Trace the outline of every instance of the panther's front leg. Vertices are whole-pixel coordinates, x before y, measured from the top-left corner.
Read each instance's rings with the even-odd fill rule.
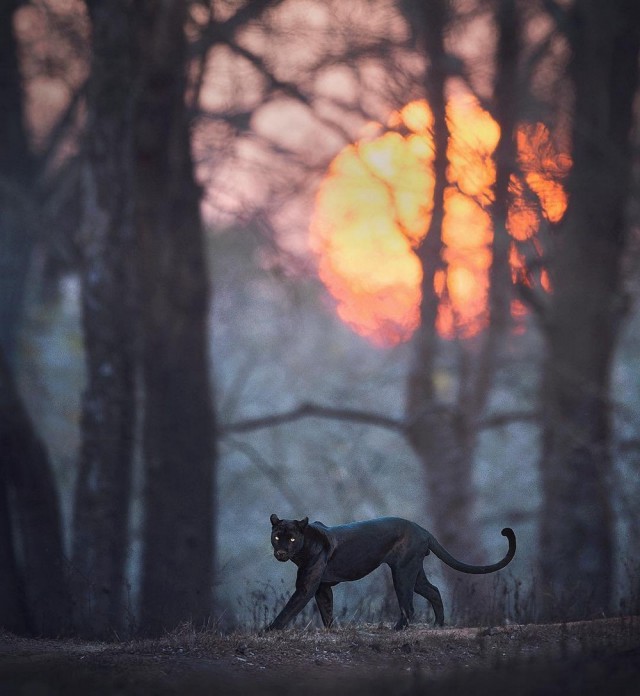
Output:
[[[306,605],[316,593],[321,584],[320,582],[326,566],[326,554],[322,553],[307,565],[304,565],[299,568],[296,580],[296,590],[282,610],[266,630],[278,630],[284,628]]]
[[[282,610],[270,625],[265,629],[269,631],[283,629],[306,605],[314,595],[314,588],[308,589],[297,589]]]
[[[315,595],[316,604],[317,604],[323,624],[326,628],[330,627],[333,621],[333,597],[331,585],[327,583],[321,583]]]

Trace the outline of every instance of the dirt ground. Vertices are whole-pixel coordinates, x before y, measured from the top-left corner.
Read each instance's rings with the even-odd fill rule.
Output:
[[[71,640],[31,640],[0,632],[0,696],[201,695],[279,694],[339,695],[364,693],[372,695],[453,694],[531,695],[535,694],[640,695],[640,616],[577,623],[476,628],[430,628],[417,626],[397,633],[388,626],[363,625],[332,630],[291,630],[263,635],[240,633],[224,636],[209,631],[197,632],[185,628],[160,640],[113,643],[90,643]]]

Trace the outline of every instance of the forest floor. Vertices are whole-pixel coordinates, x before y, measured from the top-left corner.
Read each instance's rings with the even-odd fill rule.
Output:
[[[392,696],[462,694],[525,696],[537,694],[640,695],[640,616],[560,624],[532,624],[485,628],[430,628],[417,626],[397,633],[388,626],[367,625],[350,626],[328,631],[311,628],[258,635],[254,633],[217,634],[212,631],[196,632],[186,628],[158,640],[100,643],[69,640],[26,639],[0,632],[0,696],[135,696],[201,696],[243,695],[257,693],[262,696],[304,694],[309,696],[359,694]]]

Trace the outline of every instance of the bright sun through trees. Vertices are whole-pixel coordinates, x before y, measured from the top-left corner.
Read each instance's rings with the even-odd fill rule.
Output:
[[[392,345],[409,339],[419,320],[421,269],[415,250],[428,230],[433,204],[434,179],[433,164],[432,114],[425,100],[410,103],[389,118],[389,131],[364,138],[342,149],[334,159],[318,191],[310,231],[312,248],[318,256],[320,277],[337,302],[338,316],[359,333],[379,345]],[[447,117],[450,134],[443,228],[443,270],[437,273],[434,284],[440,300],[437,329],[442,336],[468,338],[478,333],[487,322],[487,297],[493,227],[488,208],[494,200],[496,165],[493,156],[501,134],[497,123],[472,95],[457,95],[448,100]],[[568,201],[562,183],[572,163],[568,155],[557,150],[546,127],[541,123],[519,125],[516,136],[520,175],[510,177],[511,202],[506,226],[512,238],[510,261],[514,280],[526,273],[524,257],[517,245],[526,242],[538,244],[536,237],[542,216],[554,224],[563,217]],[[548,277],[543,271],[539,282],[549,290]],[[514,303],[513,314],[523,311]]]

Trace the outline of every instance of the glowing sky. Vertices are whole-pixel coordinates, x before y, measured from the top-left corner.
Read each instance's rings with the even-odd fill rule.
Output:
[[[342,148],[331,164],[317,194],[310,230],[312,248],[317,255],[319,275],[335,299],[340,318],[376,344],[391,345],[408,339],[415,330],[419,316],[421,269],[415,250],[429,227],[434,189],[432,115],[425,101],[415,101],[391,116],[389,127],[404,126],[404,134],[391,129]],[[488,209],[493,200],[496,169],[493,154],[500,138],[500,127],[470,94],[455,94],[446,106],[450,136],[447,154],[449,162],[442,234],[444,270],[435,277],[435,289],[440,299],[437,327],[443,337],[471,337],[480,331],[487,323],[487,298],[493,228]],[[570,167],[570,157],[557,152],[545,125],[538,123],[520,125],[517,132],[517,149],[522,178],[513,175],[510,188],[512,199],[507,226],[514,240],[510,254],[514,279],[524,270],[524,260],[514,242],[532,239],[539,229],[541,215],[553,223],[561,219],[568,203],[561,181]],[[514,314],[522,310],[516,305]]]

